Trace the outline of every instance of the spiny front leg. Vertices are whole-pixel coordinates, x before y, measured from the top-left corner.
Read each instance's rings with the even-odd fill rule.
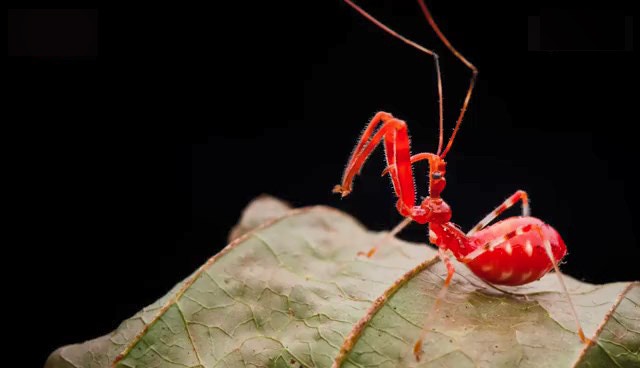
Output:
[[[485,227],[498,216],[521,200],[522,202],[522,216],[529,216],[530,212],[528,196],[526,192],[522,190],[518,190],[511,196],[479,222],[476,226],[471,229],[467,234],[468,237],[472,235]]]
[[[393,185],[398,201],[397,210],[404,216],[410,216],[410,209],[415,205],[415,189],[412,169],[410,159],[410,143],[407,126],[405,122],[395,118],[391,114],[384,112],[378,112],[364,131],[350,158],[343,174],[342,182],[334,187],[333,192],[340,193],[343,197],[351,193],[354,178],[360,171],[366,160],[379,143],[384,139],[386,158],[388,166],[394,166],[391,175]],[[376,131],[380,124],[380,128]]]

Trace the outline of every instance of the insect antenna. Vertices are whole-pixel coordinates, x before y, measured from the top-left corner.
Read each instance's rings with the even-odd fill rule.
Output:
[[[468,89],[459,115],[453,132],[444,151],[441,154],[442,143],[443,139],[442,138],[443,133],[441,127],[440,134],[440,143],[436,154],[443,158],[444,158],[450,149],[455,138],[467,109],[477,77],[478,69],[460,53],[458,52],[444,35],[434,20],[424,1],[425,0],[417,0],[423,13],[431,27],[448,49],[472,71],[472,75]]]
[[[439,139],[439,145],[438,152],[440,151],[443,144],[443,118],[444,120],[443,111],[443,93],[442,78],[439,61],[439,56],[433,51],[424,47],[421,45],[403,36],[390,28],[375,18],[363,9],[350,0],[344,0],[346,3],[357,11],[363,16],[370,21],[386,32],[416,49],[433,57],[435,62],[435,66],[437,78],[438,97],[439,115],[439,128],[440,132]]]

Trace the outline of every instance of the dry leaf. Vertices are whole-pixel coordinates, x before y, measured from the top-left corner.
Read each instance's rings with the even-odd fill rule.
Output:
[[[568,285],[586,334],[596,341],[587,347],[578,339],[565,297],[559,291],[556,276],[551,274],[534,283],[513,289],[527,297],[504,294],[489,288],[459,263],[449,292],[425,339],[423,360],[417,364],[411,351],[425,316],[442,284],[445,271],[431,247],[391,239],[372,260],[356,256],[357,252],[366,250],[385,234],[368,231],[351,217],[334,209],[320,206],[286,211],[287,205],[264,195],[249,206],[230,236],[235,240],[158,301],[124,322],[111,334],[83,343],[59,348],[48,358],[45,368],[153,367],[483,367],[640,367],[640,283],[622,282],[600,285],[582,283],[567,277]]]

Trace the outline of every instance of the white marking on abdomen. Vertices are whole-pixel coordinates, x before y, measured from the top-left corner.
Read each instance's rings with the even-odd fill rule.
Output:
[[[527,238],[525,245],[525,251],[528,256],[532,256],[533,252],[533,247],[530,240],[528,239]]]
[[[522,227],[518,227],[515,231],[515,234],[516,236],[521,235],[524,233],[523,230],[523,228]]]
[[[529,279],[532,274],[532,271],[530,271],[526,273],[521,276],[521,281],[523,281],[523,282]]]
[[[489,264],[485,264],[487,265],[483,265],[481,269],[483,270],[481,271],[487,272],[491,271],[493,269],[493,265]]]
[[[506,253],[509,255],[511,255],[513,250],[512,251],[512,246],[510,242],[508,241],[507,241],[504,250],[505,248]]]
[[[508,279],[512,276],[513,272],[512,268],[511,270],[507,271],[503,271],[500,276],[499,281],[504,281]]]

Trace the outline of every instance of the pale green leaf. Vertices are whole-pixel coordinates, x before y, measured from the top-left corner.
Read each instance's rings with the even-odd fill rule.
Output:
[[[158,301],[124,322],[113,333],[84,343],[62,347],[50,355],[45,368],[152,367],[378,367],[584,367],[595,366],[630,367],[639,363],[640,319],[638,285],[626,282],[592,286],[568,278],[568,285],[587,336],[598,336],[589,348],[580,342],[564,296],[558,292],[556,275],[551,274],[532,284],[510,290],[527,296],[508,295],[490,288],[458,263],[449,294],[430,324],[424,345],[424,358],[417,364],[410,350],[420,331],[423,320],[442,284],[444,271],[431,247],[391,239],[371,260],[356,255],[384,237],[384,233],[369,232],[348,215],[327,207],[314,207],[292,210],[273,198],[263,196],[250,205],[230,236],[235,240]]]

